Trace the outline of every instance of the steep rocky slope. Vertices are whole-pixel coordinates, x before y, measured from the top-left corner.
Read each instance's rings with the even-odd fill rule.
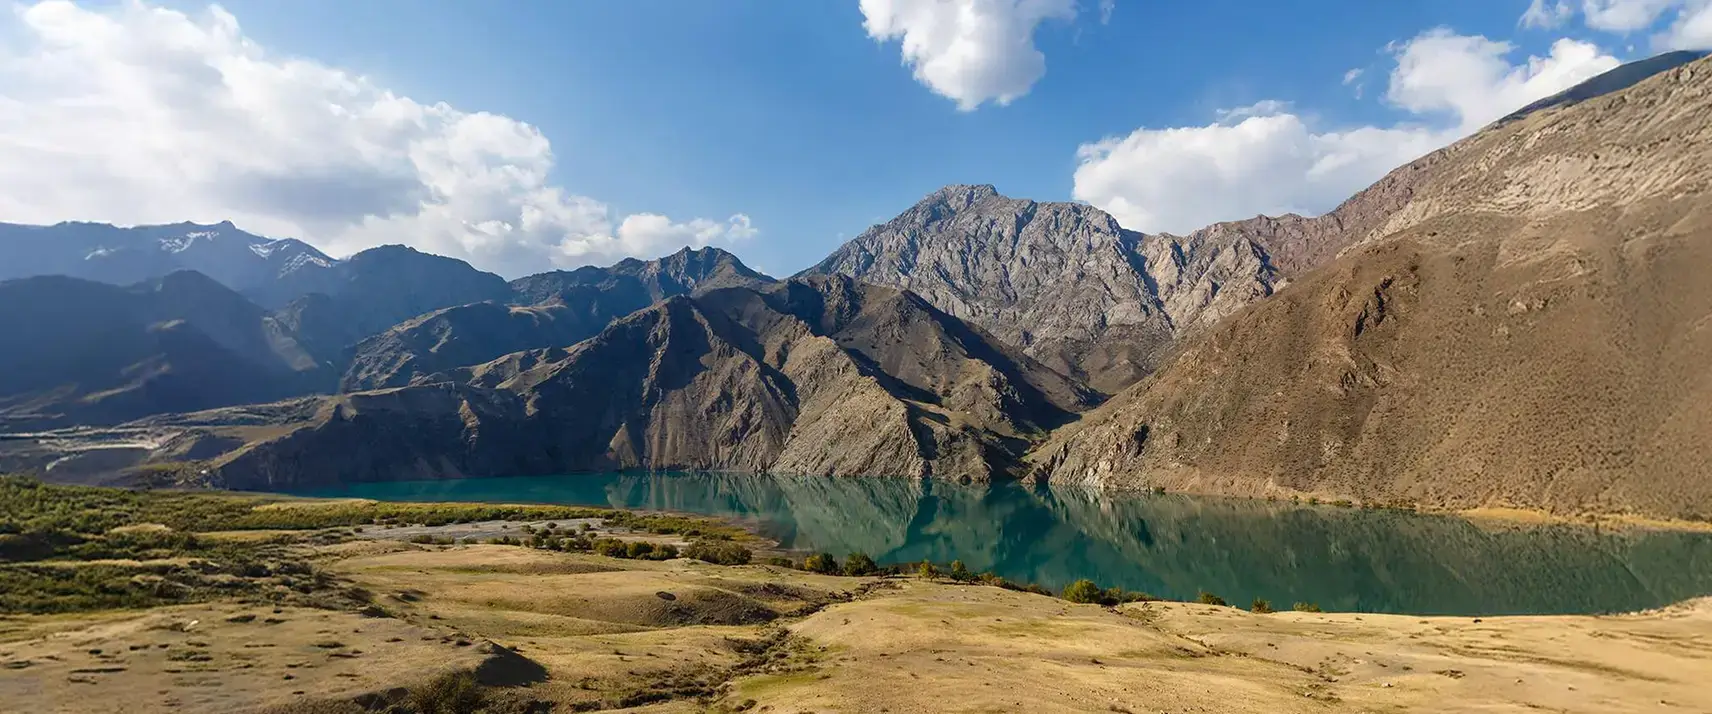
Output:
[[[0,421],[10,427],[53,426],[72,423],[110,423],[152,414],[275,399],[305,391],[327,376],[301,346],[261,308],[209,278],[187,270],[129,288],[55,275],[0,282],[0,331],[10,348],[0,351]]]
[[[485,364],[419,380],[417,386],[342,395],[303,409],[273,433],[217,460],[217,475],[228,486],[261,488],[333,481],[545,473],[581,470],[701,468],[832,475],[913,476],[988,479],[1007,472],[1030,442],[1092,402],[1092,393],[909,293],[836,277],[801,280],[759,288],[731,288],[672,298],[628,316],[576,347],[519,353]],[[210,425],[222,422],[217,414],[199,418]]]
[[[510,307],[493,302],[474,303],[441,309],[408,319],[355,345],[339,388],[343,391],[403,386],[423,376],[488,361],[518,351],[570,346],[597,333],[610,322],[669,297],[725,287],[758,286],[772,282],[770,278],[747,268],[735,256],[716,248],[684,249],[668,257],[646,261],[628,259],[608,268],[590,266],[571,271],[556,271],[529,276],[510,283]]]
[[[804,274],[843,274],[868,282],[910,289],[947,312],[985,328],[1052,367],[1110,393],[1150,372],[1177,334],[1211,322],[1254,299],[1271,293],[1275,272],[1264,252],[1244,236],[1207,236],[1197,239],[1145,235],[1122,229],[1110,215],[1086,205],[1038,202],[1001,196],[992,186],[946,186],[888,223],[872,227]]]
[[[1712,257],[1712,61],[1700,60],[1665,72],[1625,90],[1537,111],[1492,127],[1435,155],[1433,168],[1414,182],[1409,200],[1333,262],[1221,324],[1158,372],[1053,439],[1033,457],[1047,479],[1124,487],[1151,486],[1254,495],[1298,492],[1382,502],[1398,499],[1444,506],[1517,505],[1561,512],[1620,511],[1712,519],[1712,370],[1712,283],[1705,279]]]

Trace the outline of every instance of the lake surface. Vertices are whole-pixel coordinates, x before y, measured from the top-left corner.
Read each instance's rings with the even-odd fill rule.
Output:
[[[523,502],[675,511],[738,519],[790,549],[870,553],[880,564],[961,560],[971,569],[1058,589],[1079,577],[1173,599],[1192,599],[1203,589],[1241,606],[1260,596],[1282,610],[1299,601],[1316,603],[1328,610],[1440,614],[1588,613],[1644,609],[1712,593],[1712,534],[1645,530],[1599,531],[1578,526],[1492,527],[1452,517],[1176,495],[1109,494],[1087,489],[1007,483],[986,487],[927,480],[620,473],[536,477],[349,484],[304,495],[419,501]]]

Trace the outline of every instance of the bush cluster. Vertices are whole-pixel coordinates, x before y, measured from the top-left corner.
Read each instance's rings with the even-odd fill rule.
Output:
[[[1121,587],[1101,588],[1091,580],[1082,579],[1074,582],[1065,588],[1062,594],[1063,599],[1074,603],[1097,604],[1110,607],[1126,603],[1158,600],[1145,592],[1123,590]]]
[[[748,564],[753,556],[752,551],[742,545],[729,541],[703,539],[692,542],[683,552],[684,557],[722,565],[739,565]]]

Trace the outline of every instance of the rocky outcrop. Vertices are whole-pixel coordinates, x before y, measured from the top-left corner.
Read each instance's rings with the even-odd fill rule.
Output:
[[[1429,168],[1411,182],[1410,199],[1330,264],[1304,275],[1274,297],[1240,312],[1191,344],[1164,368],[1057,435],[1033,456],[1042,478],[1115,487],[1149,487],[1250,495],[1299,493],[1372,502],[1405,501],[1447,507],[1514,505],[1566,513],[1627,511],[1685,518],[1712,519],[1712,454],[1703,435],[1712,433],[1712,330],[1712,285],[1703,276],[1712,263],[1712,66],[1703,60],[1672,69],[1623,91],[1545,109],[1498,124],[1432,157]]]
[[[730,288],[668,299],[613,323],[597,336],[571,347],[512,354],[489,363],[418,379],[415,386],[331,397],[312,414],[278,426],[290,433],[248,444],[218,461],[218,474],[229,487],[260,488],[354,479],[472,476],[625,469],[709,469],[847,476],[929,476],[984,480],[1010,473],[1026,446],[1094,401],[1091,392],[907,292],[834,277],[791,281],[762,288]],[[336,454],[356,450],[347,468]]]
[[[889,222],[872,227],[804,274],[838,274],[913,291],[943,310],[986,329],[1052,367],[1110,393],[1152,370],[1177,336],[1271,292],[1275,273],[1264,250],[1242,236],[1186,238],[1145,235],[1122,229],[1108,213],[1077,203],[1044,203],[1002,196],[991,186],[947,186]]]

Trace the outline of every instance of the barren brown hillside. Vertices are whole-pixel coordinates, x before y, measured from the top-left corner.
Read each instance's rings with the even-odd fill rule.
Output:
[[[1712,279],[1712,195],[1712,61],[1699,60],[1610,95],[1494,126],[1446,152],[1379,234],[1265,301],[1230,318],[1147,379],[1057,435],[1034,455],[1041,475],[1056,481],[1246,494],[1305,493],[1375,502],[1400,500],[1450,507],[1508,504],[1565,513],[1630,511],[1672,517],[1712,519]]]

